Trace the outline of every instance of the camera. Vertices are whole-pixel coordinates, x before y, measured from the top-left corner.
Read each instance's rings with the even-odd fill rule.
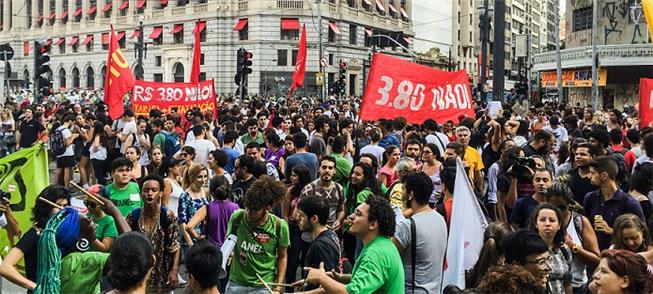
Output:
[[[507,175],[518,177],[517,178],[525,180],[531,180],[533,175],[531,171],[535,170],[536,166],[536,163],[534,159],[527,157],[517,157],[511,171]]]

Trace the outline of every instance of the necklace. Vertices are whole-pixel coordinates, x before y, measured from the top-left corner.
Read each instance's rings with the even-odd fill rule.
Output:
[[[145,227],[144,219],[146,218],[142,217],[139,220],[139,227],[141,231],[147,235],[151,241],[154,234],[158,228],[160,224],[160,213],[156,213],[155,215],[153,224],[148,228]]]

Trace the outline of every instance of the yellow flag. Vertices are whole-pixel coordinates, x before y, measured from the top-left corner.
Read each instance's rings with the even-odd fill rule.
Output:
[[[19,224],[22,234],[28,231],[32,224],[31,217],[31,211],[36,201],[37,196],[43,189],[49,185],[49,177],[47,153],[44,143],[37,143],[31,147],[22,149],[0,159],[0,190],[11,193],[10,201],[10,205],[12,212]],[[10,243],[5,230],[0,230],[0,251],[5,257],[10,249]]]
[[[641,0],[643,10],[645,14],[647,25],[649,30],[650,36],[653,36],[653,0]]]

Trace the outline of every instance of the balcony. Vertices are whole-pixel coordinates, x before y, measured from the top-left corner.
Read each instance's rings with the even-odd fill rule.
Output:
[[[346,6],[347,15],[348,14],[354,16],[358,16],[359,12],[358,8],[354,7],[352,7]]]
[[[194,12],[196,13],[200,12],[204,12],[208,11],[208,4],[198,4],[194,6]]]
[[[184,15],[186,10],[186,8],[184,7],[176,7],[178,8],[173,8],[172,13],[172,15]]]
[[[604,45],[598,46],[597,51],[601,66],[624,66],[653,65],[653,47],[649,44],[623,44],[621,45]],[[562,68],[579,68],[592,66],[592,61],[591,46],[580,47],[561,50],[561,58]],[[534,70],[539,71],[556,69],[555,50],[543,53],[534,55]]]
[[[277,3],[277,8],[282,9],[303,9],[303,5],[304,3],[303,1],[283,0],[278,0]]]

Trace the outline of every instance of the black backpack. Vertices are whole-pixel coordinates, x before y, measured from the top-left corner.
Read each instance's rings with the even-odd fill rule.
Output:
[[[50,150],[55,156],[59,156],[65,153],[67,146],[65,140],[63,136],[63,130],[65,129],[61,128],[63,129],[57,129],[55,130],[50,138]]]

